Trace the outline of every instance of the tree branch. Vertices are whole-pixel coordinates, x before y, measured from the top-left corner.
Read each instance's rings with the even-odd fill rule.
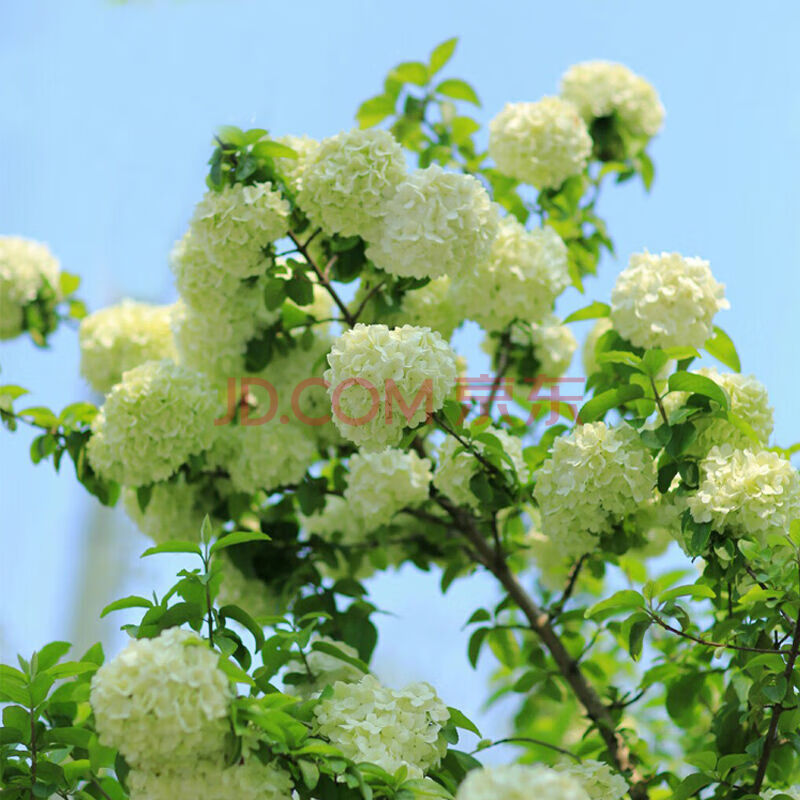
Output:
[[[612,761],[618,770],[628,776],[631,800],[648,800],[647,782],[636,767],[635,759],[623,737],[618,733],[614,719],[600,696],[588,682],[578,663],[570,654],[553,628],[547,614],[527,593],[508,566],[504,558],[498,556],[477,528],[471,515],[441,495],[434,498],[449,514],[464,537],[469,541],[479,558],[479,562],[495,576],[525,616],[531,629],[540,639],[549,652],[560,672],[602,737]]]

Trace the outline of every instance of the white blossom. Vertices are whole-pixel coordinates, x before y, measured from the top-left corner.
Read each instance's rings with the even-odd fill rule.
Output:
[[[428,499],[431,476],[431,464],[428,458],[421,458],[413,451],[405,452],[392,447],[378,452],[359,452],[350,457],[348,483],[343,496],[352,513],[364,522],[365,526],[373,528],[388,523],[397,511],[405,507],[419,506]]]
[[[155,542],[160,543],[169,540],[195,541],[199,539],[202,522],[209,510],[207,500],[207,485],[199,482],[188,482],[181,473],[168,480],[153,484],[151,493],[144,511],[141,510],[136,491],[132,489],[125,489],[122,494],[124,506],[128,515],[138,528]]]
[[[508,103],[490,122],[489,154],[499,170],[510,177],[540,189],[557,188],[568,178],[581,173],[586,165],[592,149],[592,141],[586,126],[573,105],[557,97],[546,97],[537,102]]]
[[[516,318],[524,322],[539,322],[551,311],[555,299],[569,284],[567,247],[553,229],[548,227],[528,231],[512,216],[502,221],[488,258],[471,271],[455,279],[453,290],[465,315],[490,331],[503,330]]]
[[[688,505],[694,520],[699,523],[711,522],[714,529],[738,537],[749,535],[754,537],[773,532],[787,532],[792,521],[800,517],[800,476],[791,463],[777,453],[765,450],[737,449],[728,444],[712,448],[700,464],[701,482],[698,491],[688,499]]]
[[[213,390],[202,375],[168,361],[150,361],[122,374],[121,382],[113,387],[92,424],[92,435],[86,450],[91,466],[102,476],[131,487],[141,486],[169,478],[192,455],[199,454],[210,446],[215,436],[214,420],[220,416],[221,406]]]
[[[117,657],[100,668],[92,679],[90,698],[101,743],[119,750],[131,765],[143,769],[182,765],[191,766],[199,759],[217,757],[223,752],[225,734],[229,727],[228,715],[233,693],[227,677],[217,666],[218,655],[194,633],[171,627],[155,638],[131,641]]]
[[[333,407],[333,421],[343,436],[366,449],[376,450],[399,443],[404,429],[417,427],[426,420],[428,411],[437,412],[456,383],[457,370],[454,352],[439,334],[424,327],[404,326],[391,330],[385,325],[365,325],[360,323],[336,339],[328,356],[329,369],[324,373]],[[404,411],[397,397],[398,391],[406,407]],[[420,400],[417,409],[411,412],[416,400]]]
[[[390,132],[374,128],[365,130],[351,130],[323,140],[309,156],[303,169],[302,187],[298,199],[299,204],[315,225],[321,226],[326,232],[349,236],[356,235],[371,240],[388,209],[388,202],[406,173],[405,159],[401,148]]]
[[[487,767],[470,772],[459,788],[455,800],[535,800],[592,800],[577,779],[569,775],[541,765],[515,764],[496,767]]]
[[[730,307],[724,296],[724,286],[714,279],[707,261],[697,258],[686,258],[677,253],[664,253],[657,255],[645,252],[632,255],[628,267],[620,273],[611,296],[611,319],[615,330],[634,345],[642,348],[702,347],[711,335],[714,316],[719,311]]]
[[[570,776],[578,781],[591,800],[621,800],[628,794],[628,784],[623,776],[613,771],[606,763],[591,759],[586,759],[578,763],[570,759],[564,758],[554,767],[557,771]]]
[[[448,172],[436,165],[414,171],[398,186],[397,191],[385,207],[384,225],[367,250],[367,256],[381,269],[399,276],[421,278],[469,274],[487,257],[498,228],[498,212],[481,183],[470,175]]]
[[[100,393],[106,393],[121,379],[122,373],[147,361],[168,359],[176,360],[177,354],[171,326],[174,313],[174,306],[160,306],[125,300],[118,305],[108,307],[85,317],[80,323],[79,338],[81,357],[80,369],[81,373],[93,389]]]
[[[594,118],[606,117],[615,114],[633,135],[650,137],[655,136],[662,127],[665,111],[655,88],[646,80],[622,64],[605,61],[589,61],[574,65],[567,70],[561,81],[561,96],[574,104],[585,121],[590,124]]]
[[[551,457],[545,461],[538,473],[535,497],[541,509],[543,532],[560,543],[566,553],[577,556],[594,548],[593,536],[611,532],[614,525],[628,515],[636,512],[640,504],[652,495],[656,479],[656,469],[651,455],[634,429],[626,425],[609,428],[603,421],[577,426],[570,433],[555,440]]]
[[[440,731],[449,718],[449,712],[432,687],[425,683],[412,684],[401,690],[393,690],[383,686],[373,675],[366,675],[357,683],[336,682],[331,696],[321,700],[314,710],[318,734],[327,738],[349,758],[356,762],[370,762],[393,774],[401,767],[407,767],[409,778],[421,778],[427,770],[438,765],[446,752],[447,744]]]

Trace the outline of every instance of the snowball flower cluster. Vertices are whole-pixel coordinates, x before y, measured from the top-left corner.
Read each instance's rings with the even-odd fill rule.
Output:
[[[45,244],[15,236],[0,236],[0,310],[0,339],[13,338],[22,332],[24,325],[24,308],[34,302],[42,289],[49,286],[56,296],[59,291],[60,264]]]
[[[393,448],[388,448],[384,451],[356,453],[349,460],[348,484],[344,494],[344,498],[353,514],[363,521],[366,527],[373,528],[388,523],[397,511],[405,507],[416,507],[428,500],[431,475],[431,462],[426,458],[420,458],[414,451],[406,452]]]
[[[218,656],[194,633],[171,627],[155,638],[131,641],[117,657],[100,668],[92,679],[90,699],[101,743],[119,750],[132,767],[147,768],[169,765],[193,765],[197,759],[211,758],[222,754],[225,734],[228,728],[228,711],[233,694],[227,677],[217,666]]]
[[[560,323],[559,319],[550,314],[539,324],[531,324],[531,337],[536,358],[539,363],[539,373],[544,376],[553,378],[562,376],[570,366],[574,354],[578,346],[577,340],[569,327]]]
[[[637,511],[639,505],[651,496],[656,483],[656,469],[651,455],[634,429],[626,425],[610,428],[603,421],[577,426],[569,434],[555,439],[551,458],[545,461],[538,474],[535,496],[541,511],[543,532],[560,543],[565,551],[574,557],[592,549],[594,545],[592,534],[599,535],[610,532],[616,522]]]
[[[94,390],[105,394],[121,379],[122,373],[147,361],[167,359],[175,360],[177,356],[171,325],[174,312],[174,306],[160,306],[125,300],[118,305],[105,308],[86,317],[81,321],[79,335],[81,356],[80,369],[83,376]]]
[[[724,286],[715,280],[706,261],[699,258],[686,258],[677,253],[663,253],[658,255],[645,252],[632,255],[627,268],[619,274],[611,296],[611,320],[615,329],[635,346],[645,348],[702,347],[711,335],[714,315],[719,311],[730,307],[724,296]]]
[[[217,601],[220,606],[229,605],[236,605],[244,609],[255,619],[282,614],[285,608],[281,597],[264,581],[256,577],[247,575],[230,559],[229,554],[222,552],[216,561],[222,576]]]
[[[288,135],[278,137],[276,141],[289,147],[295,151],[297,158],[283,157],[275,157],[275,163],[282,176],[286,180],[289,190],[296,194],[301,190],[303,175],[311,157],[320,144],[314,139],[305,134],[300,136]]]
[[[133,769],[128,776],[130,800],[173,800],[184,797],[202,800],[291,800],[293,787],[290,775],[273,764],[263,764],[254,757],[250,757],[243,763],[225,767],[221,760],[199,761],[181,769],[170,768],[148,771]]]
[[[665,111],[655,88],[646,80],[622,64],[604,61],[590,61],[577,64],[569,68],[561,80],[561,96],[576,106],[583,119],[589,124],[595,118],[605,117],[615,114],[632,135],[651,137],[657,134],[662,127]]]
[[[120,383],[114,386],[92,424],[92,436],[87,447],[87,454],[92,467],[102,476],[131,487],[141,486],[169,478],[192,455],[200,453],[210,446],[215,434],[214,420],[220,415],[220,403],[202,375],[168,361],[150,361],[124,373]]]
[[[125,489],[123,493],[124,506],[128,515],[140,531],[157,543],[161,543],[168,540],[183,540],[194,541],[199,539],[201,527],[205,515],[209,510],[207,500],[207,486],[203,483],[189,483],[181,473],[167,481],[153,484],[150,499],[142,512],[135,490]]]
[[[584,760],[579,763],[565,758],[554,767],[557,771],[570,776],[578,781],[591,800],[621,800],[627,795],[628,785],[623,776],[614,772],[608,764],[596,760],[588,759]]]
[[[447,172],[436,164],[423,169],[416,169],[399,185],[395,194],[387,204],[384,222],[377,239],[371,242],[366,254],[378,267],[398,276],[421,278],[468,274],[487,257],[498,228],[499,215],[487,192],[477,179],[469,175]]]
[[[776,453],[764,450],[735,449],[729,444],[713,447],[700,465],[701,481],[699,489],[687,502],[694,520],[699,523],[710,522],[715,530],[739,537],[747,535],[756,536],[773,532],[786,532],[793,520],[800,518],[800,476],[790,462]]]
[[[373,675],[366,675],[357,683],[336,682],[331,697],[322,699],[314,711],[318,733],[327,738],[349,758],[356,762],[370,762],[393,774],[401,767],[408,767],[408,778],[421,778],[427,770],[438,765],[446,753],[447,745],[440,731],[449,718],[449,711],[429,684],[415,683],[401,690],[393,690],[383,686]]]
[[[452,280],[447,276],[441,276],[432,280],[423,287],[405,293],[398,314],[402,324],[429,327],[440,334],[449,341],[455,329],[464,321],[460,298],[455,297],[452,290]]]
[[[449,437],[442,443],[439,453],[439,463],[435,471],[433,482],[438,489],[459,505],[480,508],[480,501],[470,488],[470,481],[483,467],[474,453],[463,450],[463,446],[453,437]],[[513,463],[519,480],[523,483],[528,482],[529,472],[523,457],[521,440],[502,429],[490,425],[483,433],[491,434],[499,440],[503,450]],[[486,443],[476,440],[471,443],[479,453],[483,454],[487,447]],[[504,461],[503,468],[508,466]]]
[[[546,97],[536,102],[509,103],[490,123],[489,153],[499,170],[510,177],[540,189],[557,188],[568,178],[581,173],[586,165],[592,149],[592,141],[586,126],[573,105],[557,97]]]
[[[191,235],[197,244],[205,253],[212,264],[225,273],[243,279],[257,275],[264,269],[266,263],[264,248],[288,232],[289,203],[268,182],[250,185],[237,184],[227,185],[220,191],[208,191],[196,207],[190,226]]]
[[[341,497],[334,495],[326,496],[325,507],[308,516],[300,515],[303,530],[309,535],[315,535],[327,541],[348,544],[356,543],[363,540],[364,531],[362,522],[354,516],[348,503]]]
[[[562,772],[540,765],[516,764],[498,767],[488,767],[470,772],[459,788],[455,800],[526,800],[591,800],[589,796],[576,778]]]
[[[692,373],[709,378],[719,385],[728,395],[730,411],[750,425],[762,445],[766,446],[773,429],[773,410],[769,403],[769,397],[765,386],[753,376],[727,372],[721,372],[714,368],[700,368]],[[736,426],[724,419],[701,419],[694,422],[699,434],[688,452],[704,455],[715,445],[731,444],[735,448],[753,448],[754,442]],[[689,394],[681,392],[673,392],[666,395],[663,402],[668,415],[685,404]]]
[[[484,329],[492,331],[505,329],[515,318],[529,323],[541,321],[551,310],[555,299],[569,284],[567,247],[551,227],[547,227],[528,231],[515,218],[509,217],[502,221],[488,259],[471,272],[456,280],[454,290],[465,315],[479,323]]]
[[[302,185],[298,200],[300,206],[312,221],[328,232],[348,236],[357,235],[369,240],[373,238],[381,220],[388,211],[387,203],[406,174],[406,165],[402,149],[390,132],[374,128],[365,130],[351,130],[326,139],[310,154],[304,167]]]
[[[309,679],[304,682],[291,685],[286,691],[307,699],[318,694],[327,686],[338,682],[347,683],[356,683],[364,676],[364,672],[356,666],[327,653],[312,648],[315,643],[321,643],[333,646],[350,658],[358,659],[359,655],[357,650],[349,645],[325,636],[314,636],[310,642],[311,647],[305,654],[304,658],[299,655],[288,662],[287,666],[290,672],[304,675]]]
[[[771,800],[780,795],[787,795],[795,800],[800,800],[800,785],[796,785],[785,789],[767,789],[761,796],[763,800]]]
[[[360,446],[374,450],[397,444],[405,427],[414,428],[426,421],[428,411],[434,412],[440,409],[456,381],[457,369],[455,353],[439,334],[424,327],[404,326],[391,330],[385,325],[365,325],[360,323],[336,339],[328,356],[329,369],[324,373],[332,403],[334,424],[344,436]],[[418,400],[418,408],[410,411]]]
[[[222,427],[218,438],[209,454],[209,462],[227,470],[234,489],[250,494],[260,490],[273,490],[282,485],[295,483],[301,480],[308,466],[314,461],[316,450],[314,443],[300,424],[296,422],[283,423],[276,418],[262,424],[250,425],[229,424]],[[258,412],[253,412],[253,418],[257,419]]]

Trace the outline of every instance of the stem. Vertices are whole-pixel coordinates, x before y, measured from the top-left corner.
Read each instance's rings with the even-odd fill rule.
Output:
[[[576,561],[570,570],[564,590],[561,597],[555,604],[549,612],[549,616],[551,621],[561,614],[567,602],[572,595],[579,576],[589,554],[584,554]]]
[[[36,783],[37,767],[37,753],[35,717],[34,707],[30,708],[30,732],[31,742],[30,746],[31,764],[31,786],[29,792],[29,796],[30,800],[34,800],[34,788]]]
[[[327,278],[319,268],[315,261],[311,256],[308,250],[308,246],[319,231],[315,231],[315,233],[303,244],[294,233],[290,232],[289,236],[316,275],[321,285],[326,289],[341,312],[348,325],[352,327],[355,323],[355,320],[344,302],[340,298]]]
[[[447,423],[440,415],[434,414],[434,420],[446,433],[452,436],[469,452],[475,457],[478,462],[488,470],[499,476],[505,484],[505,475],[494,465],[491,462],[487,461],[477,447],[468,442],[450,427]]]
[[[510,737],[508,738],[500,739],[473,751],[470,755],[472,755],[502,744],[515,744],[519,743],[526,744],[532,744],[548,748],[574,759],[577,763],[581,763],[581,758],[567,749],[552,744],[543,740],[529,737]]]
[[[354,321],[357,321],[370,300],[375,296],[386,283],[385,279],[377,283],[368,293],[361,302],[353,315]]]
[[[783,651],[772,649],[748,647],[721,642],[716,642],[699,637],[685,632],[671,625],[658,615],[650,610],[650,619],[664,629],[681,637],[702,645],[714,648],[721,648],[744,652],[763,654],[786,654],[791,655],[791,651]]]
[[[113,800],[110,796],[102,787],[96,778],[93,776],[91,780],[92,785],[100,792],[102,796],[108,800]]]
[[[669,426],[669,424],[665,409],[660,395],[657,389],[653,375],[648,375],[659,412],[664,423]]]
[[[471,515],[453,504],[446,498],[440,496],[435,499],[449,513],[462,534],[470,543],[479,557],[479,562],[495,576],[525,616],[532,631],[536,633],[551,655],[559,671],[596,727],[606,746],[611,760],[619,771],[628,774],[631,800],[645,800],[649,797],[646,781],[636,767],[635,759],[623,737],[617,731],[613,717],[599,695],[588,682],[578,663],[569,653],[552,626],[549,616],[525,591],[503,558],[499,558],[477,528]]]
[[[779,720],[784,708],[781,703],[777,703],[773,708],[769,726],[764,743],[764,747],[760,758],[754,783],[752,789],[753,794],[759,794],[763,783],[776,738]],[[792,645],[783,674],[783,677],[788,684],[791,680],[800,647],[800,612],[798,615],[792,637]],[[800,562],[798,562],[798,569],[800,578]]]
[[[499,353],[500,353],[497,368],[490,391],[490,393],[482,409],[482,413],[486,416],[491,416],[491,411],[501,384],[509,365],[509,354],[508,350],[510,342],[507,330],[501,337]]]

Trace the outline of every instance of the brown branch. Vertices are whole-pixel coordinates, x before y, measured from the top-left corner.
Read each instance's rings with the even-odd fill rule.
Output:
[[[368,293],[360,303],[353,315],[354,320],[357,321],[369,302],[386,283],[385,279],[376,284]]]
[[[319,268],[315,261],[308,251],[308,247],[310,243],[317,234],[316,232],[303,244],[294,233],[290,232],[289,236],[316,275],[321,285],[326,289],[341,312],[348,325],[352,327],[356,323],[347,306],[338,295],[328,279]]]
[[[435,496],[436,501],[447,511],[462,534],[470,543],[478,556],[479,562],[495,576],[525,616],[531,629],[540,639],[549,652],[559,670],[603,739],[612,762],[620,772],[627,775],[632,800],[648,800],[647,782],[637,768],[635,758],[626,742],[617,730],[613,717],[601,698],[587,680],[578,663],[570,654],[553,628],[547,614],[527,593],[502,557],[498,557],[475,524],[471,515],[442,496]]]
[[[498,740],[472,751],[471,756],[495,746],[506,744],[532,744],[550,749],[567,756],[581,764],[581,758],[567,749],[552,744],[543,740],[529,737],[510,737]]]
[[[560,598],[555,604],[549,612],[549,617],[551,621],[561,614],[567,602],[573,594],[579,576],[589,554],[584,554],[574,563],[568,575],[566,585]]]
[[[491,411],[501,384],[507,370],[510,365],[509,354],[508,350],[510,345],[509,335],[506,331],[501,338],[500,349],[500,355],[494,379],[491,387],[489,396],[481,409],[482,414],[486,416],[491,416]]]
[[[779,720],[784,708],[781,703],[777,703],[773,708],[769,726],[766,736],[762,753],[759,761],[755,780],[752,789],[752,794],[759,794],[762,786],[771,755],[775,744]],[[799,612],[794,628],[791,648],[783,674],[784,679],[788,685],[791,680],[800,647],[800,614]],[[800,562],[798,562],[799,578],[800,576]]]
[[[653,376],[649,374],[649,377],[655,400],[660,414],[665,424],[669,426],[668,419],[662,399],[659,393]]]

